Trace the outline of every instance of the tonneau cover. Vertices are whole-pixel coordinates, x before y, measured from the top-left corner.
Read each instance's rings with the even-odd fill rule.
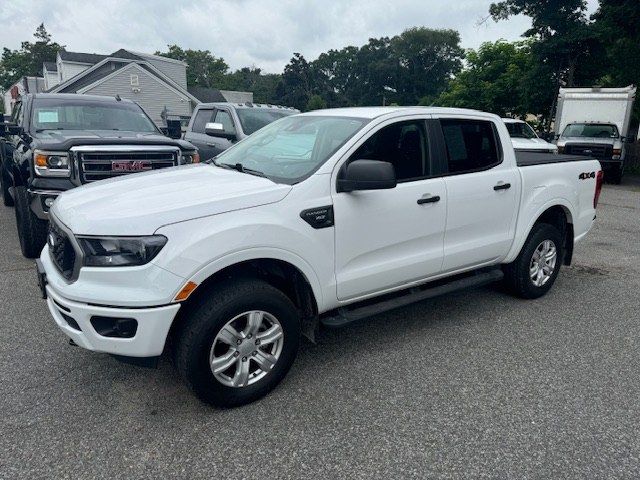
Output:
[[[570,162],[594,160],[594,158],[586,156],[557,154],[542,152],[518,151],[516,149],[516,159],[518,167],[523,167],[536,165],[556,163]]]

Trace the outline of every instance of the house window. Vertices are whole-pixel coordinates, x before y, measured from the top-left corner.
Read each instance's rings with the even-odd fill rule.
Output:
[[[131,86],[139,86],[139,76],[136,74],[131,74],[130,77],[130,82]]]

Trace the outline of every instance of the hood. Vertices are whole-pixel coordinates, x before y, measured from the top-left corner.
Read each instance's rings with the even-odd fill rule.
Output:
[[[539,150],[543,151],[556,150],[556,146],[543,140],[544,139],[536,138],[529,139],[523,138],[511,138],[513,146],[515,150]]]
[[[67,191],[59,196],[52,207],[52,213],[76,234],[117,236],[126,235],[151,235],[161,226],[192,219],[278,202],[288,194],[292,187],[275,183],[268,179],[204,164],[177,167],[130,175],[98,182]]]
[[[195,150],[194,146],[186,141],[178,139],[172,139],[159,133],[144,133],[128,131],[108,130],[45,130],[33,134],[34,143],[34,147],[44,149],[65,151],[74,146],[83,145],[127,144],[142,145],[160,145],[177,146],[184,150]]]
[[[558,145],[563,146],[568,143],[585,144],[614,145],[621,143],[619,138],[595,137],[560,137],[558,140]]]

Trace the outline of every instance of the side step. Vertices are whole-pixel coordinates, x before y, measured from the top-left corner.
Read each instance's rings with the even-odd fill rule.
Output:
[[[489,270],[482,270],[462,276],[457,276],[445,283],[435,282],[436,286],[425,285],[400,292],[394,296],[384,295],[384,300],[360,306],[343,307],[336,310],[329,315],[320,319],[321,323],[326,327],[335,328],[341,327],[362,319],[387,311],[427,299],[464,289],[477,287],[501,280],[504,276],[502,270],[498,268]]]

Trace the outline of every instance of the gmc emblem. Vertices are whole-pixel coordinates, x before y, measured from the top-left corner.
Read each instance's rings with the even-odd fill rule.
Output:
[[[113,172],[136,172],[143,171],[152,170],[152,165],[150,161],[112,161],[111,166]]]

